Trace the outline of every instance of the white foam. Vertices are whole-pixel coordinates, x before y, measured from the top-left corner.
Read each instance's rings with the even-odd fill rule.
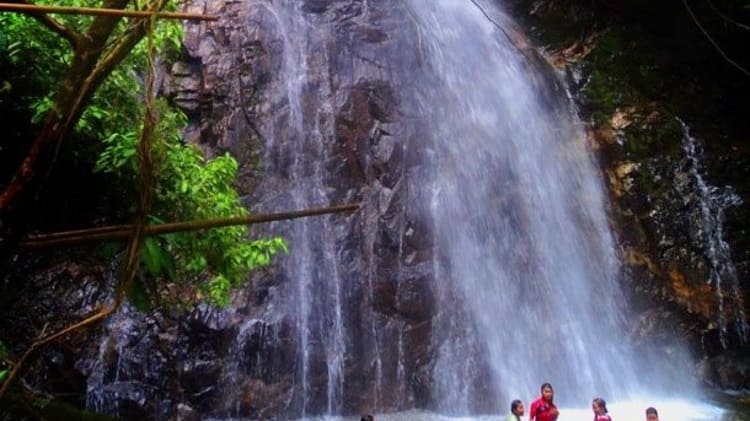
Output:
[[[637,399],[633,400],[608,403],[607,406],[613,421],[634,421],[645,420],[645,408],[652,406],[658,410],[660,420],[671,421],[716,421],[721,419],[725,410],[714,405],[704,402],[675,399],[665,400],[657,400]],[[583,409],[579,408],[562,408],[558,421],[590,421],[593,417],[593,411],[588,407]]]

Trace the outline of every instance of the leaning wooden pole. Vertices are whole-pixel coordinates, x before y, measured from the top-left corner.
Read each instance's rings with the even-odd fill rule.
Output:
[[[212,15],[193,13],[171,12],[156,12],[145,10],[129,10],[82,7],[75,7],[40,5],[16,3],[0,3],[0,11],[5,11],[27,13],[43,13],[66,14],[106,16],[142,18],[148,18],[155,14],[156,18],[190,20],[198,20],[215,21],[219,19],[219,15]]]
[[[54,334],[35,340],[18,361],[14,364],[12,369],[7,378],[0,388],[0,399],[4,396],[8,388],[22,367],[26,359],[36,350],[47,343],[84,326],[88,325],[103,319],[110,314],[114,312],[115,306],[108,306],[98,311],[94,314],[81,321],[71,325]]]
[[[247,225],[306,217],[325,214],[340,213],[356,211],[361,207],[361,203],[354,203],[329,207],[308,209],[297,211],[268,214],[257,214],[235,217],[181,222],[151,225],[144,228],[144,235],[149,236],[161,235],[178,232],[193,231],[239,225]],[[118,225],[117,226],[88,229],[30,236],[21,245],[25,247],[32,248],[84,243],[88,242],[127,239],[132,233],[133,225]]]

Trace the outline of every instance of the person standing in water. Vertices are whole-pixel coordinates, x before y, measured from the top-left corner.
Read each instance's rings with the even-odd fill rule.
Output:
[[[544,383],[541,387],[541,395],[538,399],[531,403],[529,414],[530,418],[529,421],[556,421],[559,415],[559,411],[553,401],[554,393],[550,383]]]
[[[647,421],[659,421],[658,414],[657,410],[653,407],[648,407],[645,412]]]
[[[505,419],[505,421],[521,421],[521,418],[524,414],[524,406],[521,400],[516,399],[511,402],[510,411],[511,412]]]
[[[606,407],[606,402],[601,398],[594,398],[592,402],[592,409],[594,413],[594,421],[612,421],[611,417],[609,416],[608,411]]]

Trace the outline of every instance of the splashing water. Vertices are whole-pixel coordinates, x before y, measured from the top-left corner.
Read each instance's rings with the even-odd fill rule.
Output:
[[[608,403],[609,414],[615,421],[630,421],[645,420],[645,409],[652,406],[658,410],[660,419],[674,421],[712,421],[741,419],[743,418],[731,418],[733,415],[716,406],[683,400],[661,400],[657,401],[636,399],[637,400]],[[422,411],[409,411],[407,412],[375,415],[375,419],[379,421],[504,421],[506,416],[448,416]],[[560,411],[559,421],[589,421],[594,417],[591,408],[570,408],[562,407]],[[308,418],[308,420],[321,421],[358,421],[359,417],[330,417]]]
[[[605,212],[601,175],[586,147],[585,136],[561,86],[497,29],[497,22],[509,22],[501,12],[486,4],[482,10],[471,1],[413,1],[412,5],[426,43],[427,74],[419,99],[432,124],[433,146],[426,156],[433,167],[431,214],[437,239],[435,265],[440,315],[432,330],[441,347],[433,373],[440,412],[463,414],[494,407],[481,400],[508,402],[513,398],[534,396],[546,380],[558,389],[557,399],[565,406],[599,395],[623,399],[642,391],[688,382],[651,366],[628,345],[626,327],[629,315],[618,282],[618,263]],[[639,375],[639,370],[650,371],[648,386]]]

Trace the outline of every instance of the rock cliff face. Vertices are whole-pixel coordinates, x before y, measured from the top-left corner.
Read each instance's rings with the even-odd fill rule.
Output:
[[[285,236],[294,248],[281,275],[258,277],[251,309],[236,317],[242,318],[236,349],[238,414],[256,415],[337,412],[356,413],[375,408],[390,410],[425,405],[429,399],[425,386],[429,361],[431,319],[435,311],[431,288],[431,242],[420,211],[427,205],[409,184],[418,179],[404,174],[422,171],[405,146],[420,131],[417,122],[409,117],[410,71],[418,66],[417,30],[404,1],[310,1],[255,3],[227,1],[193,2],[191,10],[222,14],[222,20],[216,24],[188,26],[185,43],[190,60],[173,66],[171,91],[177,103],[196,118],[188,136],[212,153],[230,151],[241,163],[239,187],[249,208],[260,212],[361,201],[364,207],[354,217],[324,217],[322,229],[308,223],[280,224],[255,231],[256,236],[271,232]],[[343,352],[343,361],[331,360],[332,348]],[[331,244],[321,250],[319,239]]]
[[[632,301],[641,314],[631,326],[635,337],[673,338],[669,332],[677,327],[681,339],[688,342],[701,361],[700,374],[704,383],[723,388],[748,388],[750,373],[747,369],[748,342],[747,319],[750,302],[750,245],[747,237],[750,205],[750,146],[748,135],[746,98],[750,90],[749,78],[722,58],[697,27],[690,11],[711,31],[725,52],[747,67],[742,48],[749,36],[724,25],[716,13],[700,5],[689,11],[681,2],[614,1],[603,4],[574,1],[528,1],[512,0],[515,11],[544,49],[548,60],[566,74],[585,120],[590,124],[591,142],[599,152],[611,194],[612,212],[619,239],[626,278]],[[667,354],[672,344],[667,339],[663,347]]]

